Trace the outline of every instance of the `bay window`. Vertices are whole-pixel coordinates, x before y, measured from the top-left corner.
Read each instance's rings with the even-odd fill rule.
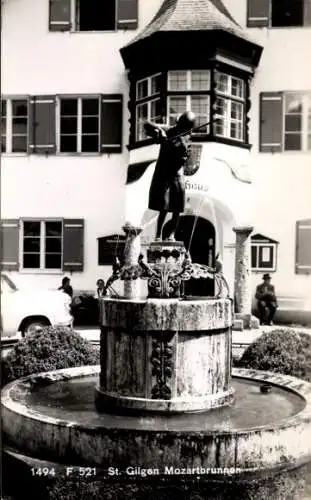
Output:
[[[144,122],[150,121],[171,126],[175,124],[179,116],[186,110],[194,112],[196,116],[196,124],[203,127],[195,131],[194,136],[197,140],[212,140],[216,138],[237,141],[241,143],[245,143],[245,122],[246,112],[245,108],[246,98],[246,85],[243,79],[217,70],[201,69],[199,70],[171,70],[167,72],[167,79],[163,78],[161,74],[152,75],[136,82],[136,97],[135,101],[136,117],[136,123],[135,138],[138,142],[147,139],[144,129]],[[214,80],[213,89],[211,88],[212,76]],[[214,122],[212,127],[210,121]]]

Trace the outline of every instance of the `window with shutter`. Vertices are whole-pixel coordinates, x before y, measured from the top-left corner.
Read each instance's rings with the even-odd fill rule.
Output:
[[[49,0],[49,30],[58,32],[61,31],[69,31],[71,28],[71,0]]]
[[[283,94],[280,92],[268,92],[260,94],[260,152],[278,152],[282,151],[283,114]]]
[[[123,96],[116,94],[114,95],[102,95],[101,116],[101,152],[106,153],[122,153],[123,114]]]
[[[247,0],[247,27],[296,27],[311,26],[311,9],[310,0]]]
[[[118,7],[117,14],[117,29],[137,29],[138,25],[138,0],[117,0]]]
[[[296,261],[295,268],[296,274],[311,274],[311,219],[306,219],[302,220],[296,222]]]
[[[0,220],[0,265],[2,270],[19,270],[19,220],[13,219],[8,220]]]
[[[247,27],[264,27],[269,26],[270,0],[248,0],[247,5]]]
[[[50,154],[55,153],[56,149],[55,134],[55,96],[33,96],[30,101],[30,124],[31,130],[29,136],[30,141],[29,148],[31,153],[42,154]]]
[[[65,219],[63,222],[63,272],[82,272],[84,265],[84,219]]]

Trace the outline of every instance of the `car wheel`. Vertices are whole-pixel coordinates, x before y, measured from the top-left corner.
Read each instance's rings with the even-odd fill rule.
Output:
[[[42,318],[43,319],[36,319],[30,320],[23,326],[22,333],[22,337],[25,337],[41,329],[46,326],[50,325],[49,321]]]

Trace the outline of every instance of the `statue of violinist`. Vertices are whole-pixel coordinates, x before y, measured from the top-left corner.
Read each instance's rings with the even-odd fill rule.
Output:
[[[149,208],[159,212],[156,231],[156,240],[161,240],[163,226],[167,215],[170,211],[172,214],[170,233],[167,238],[168,240],[175,241],[175,234],[177,227],[180,213],[184,212],[185,200],[185,189],[183,169],[188,159],[190,153],[191,135],[191,130],[195,125],[195,114],[189,111],[185,111],[177,120],[176,125],[169,127],[146,122],[144,126],[146,133],[161,145],[160,150],[150,188],[149,195]]]

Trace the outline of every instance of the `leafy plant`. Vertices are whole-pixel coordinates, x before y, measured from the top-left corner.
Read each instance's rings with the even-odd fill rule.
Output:
[[[298,377],[307,381],[311,381],[311,335],[301,331],[294,331],[287,328],[281,328],[265,333],[261,336],[245,350],[241,359],[235,363],[236,366],[261,370],[271,371]]]
[[[99,351],[88,341],[82,338],[77,332],[65,327],[55,327],[49,326],[31,334],[17,343],[7,357],[1,361],[2,386],[11,381],[31,374],[72,367],[99,364]]]

